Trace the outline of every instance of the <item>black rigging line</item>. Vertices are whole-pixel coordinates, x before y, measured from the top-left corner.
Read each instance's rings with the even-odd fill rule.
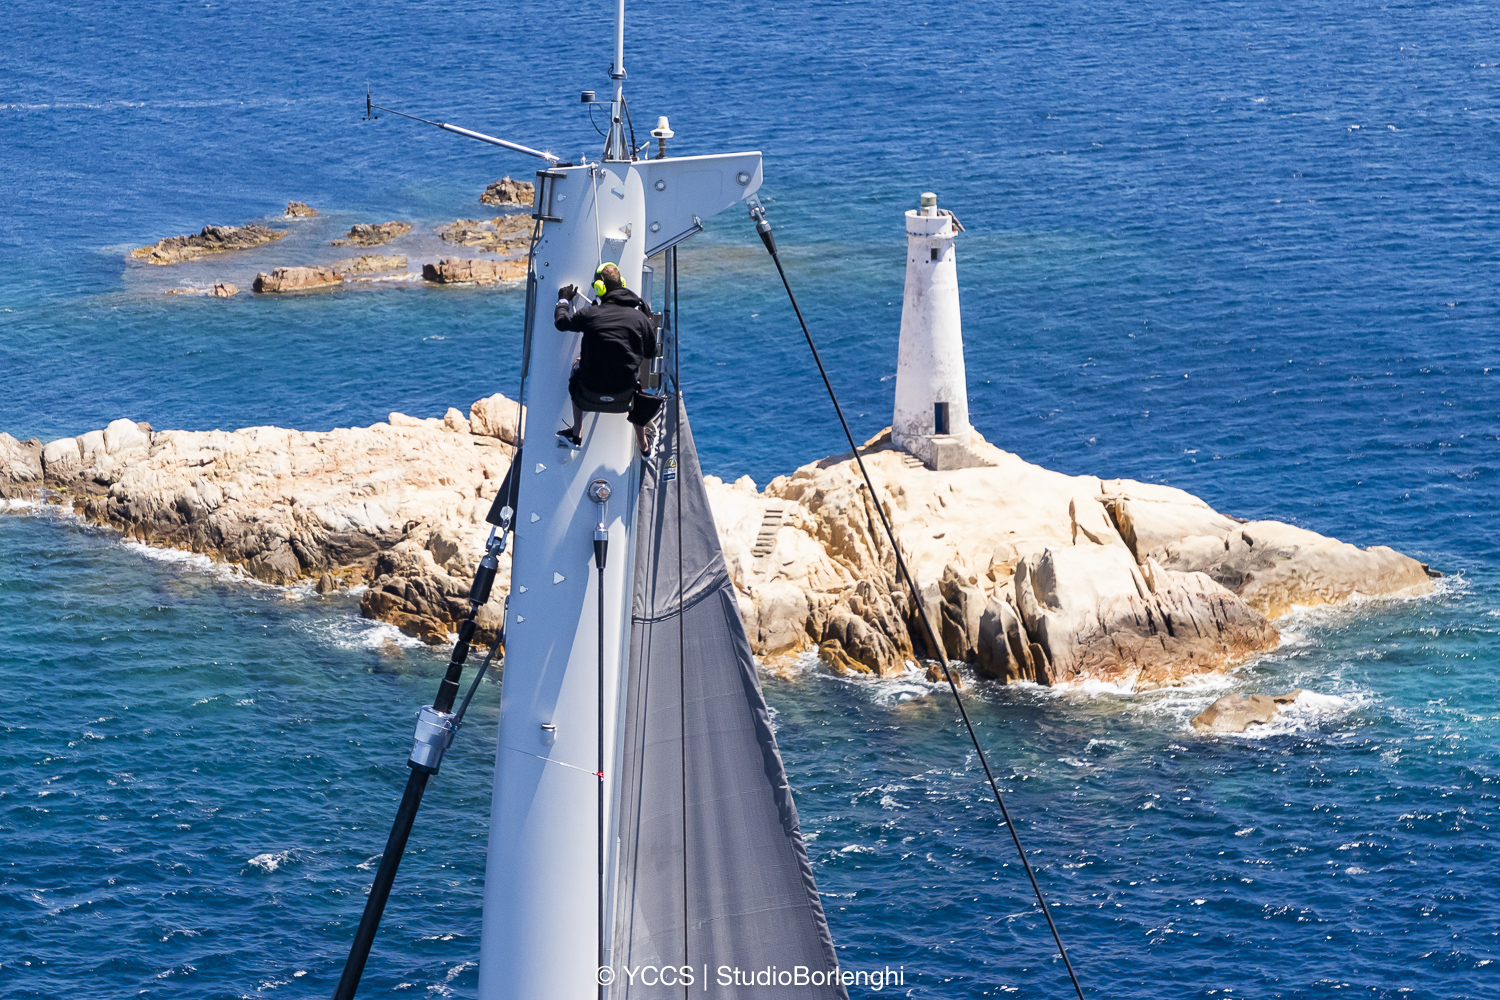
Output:
[[[633,121],[631,118],[627,103],[622,94],[621,99],[621,105],[624,112],[630,136],[630,153],[628,159],[634,161],[637,157],[638,149],[636,145],[636,137],[633,128]]]
[[[594,119],[594,103],[588,104],[591,124],[595,129],[598,134],[607,138],[608,136],[606,132],[598,127]]]
[[[1006,826],[1017,849],[1037,900],[1061,955],[1078,999],[1084,1000],[1082,990],[1048,906],[977,735],[949,666],[945,649],[935,633],[920,592],[904,560],[901,550],[866,467],[858,445],[853,436],[780,259],[764,208],[757,202],[752,204],[750,212],[759,233],[773,260],[869,493],[870,498],[892,548],[899,573],[904,578],[927,636],[928,646],[942,665],[944,674]]]

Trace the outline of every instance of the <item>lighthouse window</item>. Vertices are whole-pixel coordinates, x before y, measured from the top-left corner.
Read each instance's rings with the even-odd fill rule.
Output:
[[[937,247],[933,247],[930,252],[932,261],[937,261],[939,258],[939,251]]]
[[[934,402],[934,434],[939,435],[946,435],[950,433],[949,402]]]

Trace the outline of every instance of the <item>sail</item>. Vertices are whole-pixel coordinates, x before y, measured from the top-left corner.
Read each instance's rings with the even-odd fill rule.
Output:
[[[847,998],[833,973],[838,962],[798,825],[798,818],[719,543],[681,398],[675,419],[667,412],[657,458],[646,466],[639,500],[632,633],[625,708],[611,963],[616,977],[611,997],[635,1000],[684,996],[684,981],[738,998]],[[687,967],[663,977],[660,968]]]

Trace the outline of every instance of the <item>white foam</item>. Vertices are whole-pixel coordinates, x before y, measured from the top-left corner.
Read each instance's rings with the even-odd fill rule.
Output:
[[[293,623],[293,627],[302,630],[317,641],[337,648],[355,650],[377,650],[393,647],[401,649],[425,649],[426,644],[401,632],[395,625],[350,614],[345,614],[310,621]]]
[[[289,850],[275,853],[264,853],[253,857],[247,860],[248,864],[268,874],[275,872],[283,865],[293,860],[293,852]]]

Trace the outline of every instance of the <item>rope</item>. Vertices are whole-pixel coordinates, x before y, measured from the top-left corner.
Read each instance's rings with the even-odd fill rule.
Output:
[[[761,235],[772,257],[812,355],[851,449],[885,533],[891,545],[899,573],[904,578],[926,633],[929,647],[942,665],[943,672],[984,772],[1022,862],[1041,910],[1050,929],[1079,1000],[1084,1000],[1080,984],[1029,860],[1020,840],[950,669],[945,649],[934,632],[921,595],[907,566],[896,538],[879,498],[798,303],[792,290],[766,223]]]
[[[681,420],[682,408],[680,372],[680,328],[678,324],[678,290],[677,247],[669,249],[668,271],[671,279],[672,305],[671,311],[673,371],[674,432],[673,447],[679,459],[675,477],[676,503],[679,652],[679,676],[681,775],[681,822],[683,878],[684,966],[689,966],[689,881],[687,835],[688,827],[687,804],[687,754],[685,664],[685,587],[683,576],[683,535],[681,445]],[[688,998],[689,986],[684,982],[684,1000]]]
[[[605,569],[601,562],[597,569],[597,705],[598,715],[596,727],[597,737],[597,839],[598,923],[597,968],[603,970],[605,963],[606,916],[605,911],[606,890],[605,885],[604,749],[605,641]],[[598,984],[598,998],[602,1000],[605,995],[605,985],[600,976]]]

